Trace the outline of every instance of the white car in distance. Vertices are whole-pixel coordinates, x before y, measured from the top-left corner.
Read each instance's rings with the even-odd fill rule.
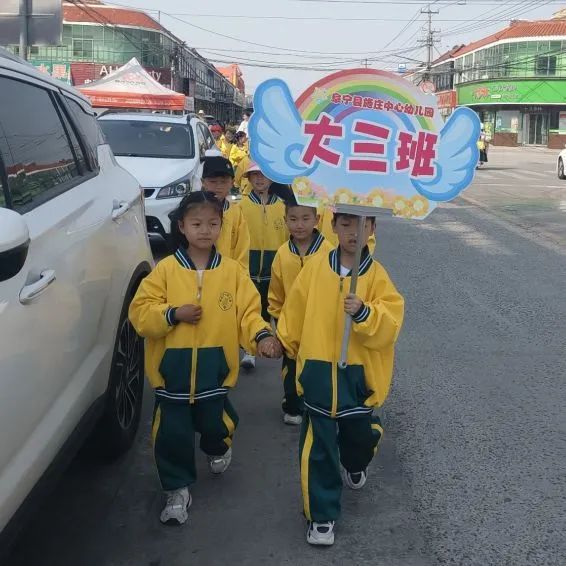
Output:
[[[138,427],[144,383],[144,341],[137,336],[127,318],[128,306],[141,280],[149,273],[153,262],[144,223],[142,197],[138,181],[118,165],[103,137],[89,102],[71,87],[53,79],[0,49],[0,549],[13,539],[41,489],[54,476],[53,470],[66,463],[87,435],[95,432],[94,446],[109,455],[117,455],[131,447]]]
[[[99,118],[99,122],[119,164],[137,178],[144,192],[148,235],[153,238],[166,239],[170,233],[169,213],[177,207],[182,197],[192,191],[201,189],[202,163],[206,155],[221,155],[206,124],[194,115],[174,115],[151,113],[120,112],[103,114]]]

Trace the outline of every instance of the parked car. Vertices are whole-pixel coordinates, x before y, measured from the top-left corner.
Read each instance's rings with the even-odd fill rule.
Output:
[[[195,115],[183,116],[124,112],[105,114],[99,118],[99,122],[119,164],[136,177],[143,188],[145,200],[147,229],[150,237],[166,239],[170,231],[169,213],[177,207],[182,197],[192,190],[201,190],[202,160],[208,154],[221,155],[207,126]]]
[[[86,436],[93,434],[101,451],[114,457],[128,449],[134,440],[140,416],[144,378],[144,343],[135,333],[127,317],[127,308],[142,278],[151,271],[152,259],[143,219],[143,203],[139,183],[117,163],[102,134],[88,101],[72,88],[37,71],[31,66],[0,50],[0,528],[3,544],[10,540],[58,465],[67,463]]]
[[[557,160],[557,174],[558,178],[562,180],[566,180],[566,169],[565,171],[566,163],[566,149],[563,149],[560,153]]]

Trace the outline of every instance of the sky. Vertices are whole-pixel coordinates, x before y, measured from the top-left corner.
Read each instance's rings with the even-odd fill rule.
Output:
[[[432,14],[432,29],[438,30],[432,58],[437,57],[455,45],[474,41],[506,27],[511,19],[550,19],[555,12],[566,6],[555,0],[433,0],[429,3],[411,0],[217,0],[210,2],[179,0],[106,0],[106,2],[144,9],[173,33],[219,67],[238,62],[243,72],[247,92],[252,93],[261,82],[269,78],[278,77],[286,81],[295,96],[322,77],[336,70],[364,66],[397,71],[400,63],[410,67],[426,60],[426,49],[418,40],[424,38],[427,15],[420,12],[428,6],[439,14]]]

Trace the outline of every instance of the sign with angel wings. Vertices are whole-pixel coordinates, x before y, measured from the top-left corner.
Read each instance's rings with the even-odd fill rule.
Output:
[[[479,156],[477,145],[480,133],[480,122],[476,113],[467,108],[457,108],[445,123],[437,108],[435,96],[424,93],[408,80],[388,72],[370,69],[355,69],[335,73],[315,83],[294,102],[287,84],[280,79],[270,79],[259,86],[254,97],[254,111],[249,126],[251,154],[266,176],[279,183],[291,184],[299,204],[313,206],[354,205],[359,209],[380,208],[391,209],[394,215],[406,218],[425,218],[440,202],[452,200],[471,183]]]

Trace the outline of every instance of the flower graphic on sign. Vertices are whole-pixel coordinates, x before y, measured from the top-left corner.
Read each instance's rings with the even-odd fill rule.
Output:
[[[315,83],[294,102],[287,84],[279,79],[271,79],[259,85],[254,98],[254,111],[249,126],[251,155],[268,177],[277,182],[291,184],[299,203],[312,206],[328,203],[391,208],[396,215],[403,217],[425,218],[440,202],[453,199],[472,182],[479,154],[476,144],[480,131],[479,117],[470,108],[457,108],[445,123],[437,109],[435,97],[424,93],[409,81],[391,73],[369,69],[355,69],[335,73]]]

